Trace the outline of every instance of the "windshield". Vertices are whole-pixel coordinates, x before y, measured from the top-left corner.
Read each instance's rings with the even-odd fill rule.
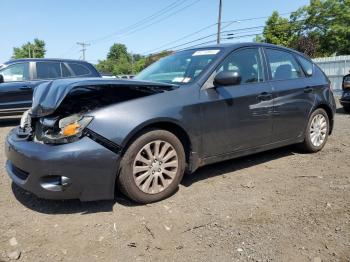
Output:
[[[190,50],[177,53],[166,57],[159,60],[145,69],[136,76],[135,75],[135,79],[142,80],[161,82],[165,83],[180,84],[184,84],[188,83],[193,82],[208,65],[213,61],[216,56],[220,51],[219,49],[201,49],[199,50]]]

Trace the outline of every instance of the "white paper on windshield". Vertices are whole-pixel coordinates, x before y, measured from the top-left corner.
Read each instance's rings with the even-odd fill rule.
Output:
[[[210,49],[212,50],[204,50],[196,51],[195,54],[194,52],[192,56],[197,56],[210,55],[214,55],[220,52],[220,50],[216,50]]]
[[[176,77],[171,81],[174,82],[183,82],[184,78],[185,77]]]

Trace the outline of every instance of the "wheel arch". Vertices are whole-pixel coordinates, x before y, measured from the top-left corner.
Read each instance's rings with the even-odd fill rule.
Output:
[[[125,152],[132,143],[141,135],[148,130],[155,129],[159,129],[168,131],[175,135],[180,141],[184,148],[186,159],[186,167],[191,166],[191,153],[193,149],[193,140],[189,134],[183,126],[178,122],[171,119],[154,119],[156,120],[149,121],[140,125],[133,130],[124,141],[122,148],[121,156],[123,156]]]
[[[324,109],[327,114],[329,121],[330,124],[329,135],[331,135],[333,131],[334,123],[334,115],[332,110],[331,107],[326,104],[322,103],[319,104],[313,109],[311,113],[318,109]]]

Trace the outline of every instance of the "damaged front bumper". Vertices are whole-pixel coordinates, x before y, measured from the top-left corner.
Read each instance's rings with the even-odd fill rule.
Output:
[[[58,145],[49,145],[30,141],[18,135],[19,128],[15,128],[9,134],[6,139],[5,150],[7,158],[6,167],[8,173],[13,182],[24,189],[33,193],[40,198],[51,199],[79,199],[82,201],[90,201],[108,199],[114,199],[115,181],[120,159],[120,155],[104,145],[100,138],[90,134],[83,137],[76,142]]]

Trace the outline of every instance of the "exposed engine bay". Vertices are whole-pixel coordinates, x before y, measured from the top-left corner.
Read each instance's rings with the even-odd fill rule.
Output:
[[[36,99],[40,99],[39,95],[44,92],[36,92],[33,99],[36,103],[32,108],[23,114],[19,131],[17,136],[41,143],[50,144],[61,144],[73,142],[77,140],[84,135],[84,131],[87,125],[94,119],[87,114],[91,111],[110,105],[155,94],[174,89],[174,86],[156,86],[148,84],[149,85],[113,85],[109,84],[105,85],[79,85],[70,89],[68,93],[61,93],[65,96],[60,100],[56,99],[55,101],[60,101],[52,105],[52,108],[47,107],[48,102],[44,100],[41,105]],[[40,111],[43,116],[37,116]],[[44,93],[46,98],[51,97]],[[53,113],[45,114],[46,111]],[[41,110],[36,110],[37,107]]]

